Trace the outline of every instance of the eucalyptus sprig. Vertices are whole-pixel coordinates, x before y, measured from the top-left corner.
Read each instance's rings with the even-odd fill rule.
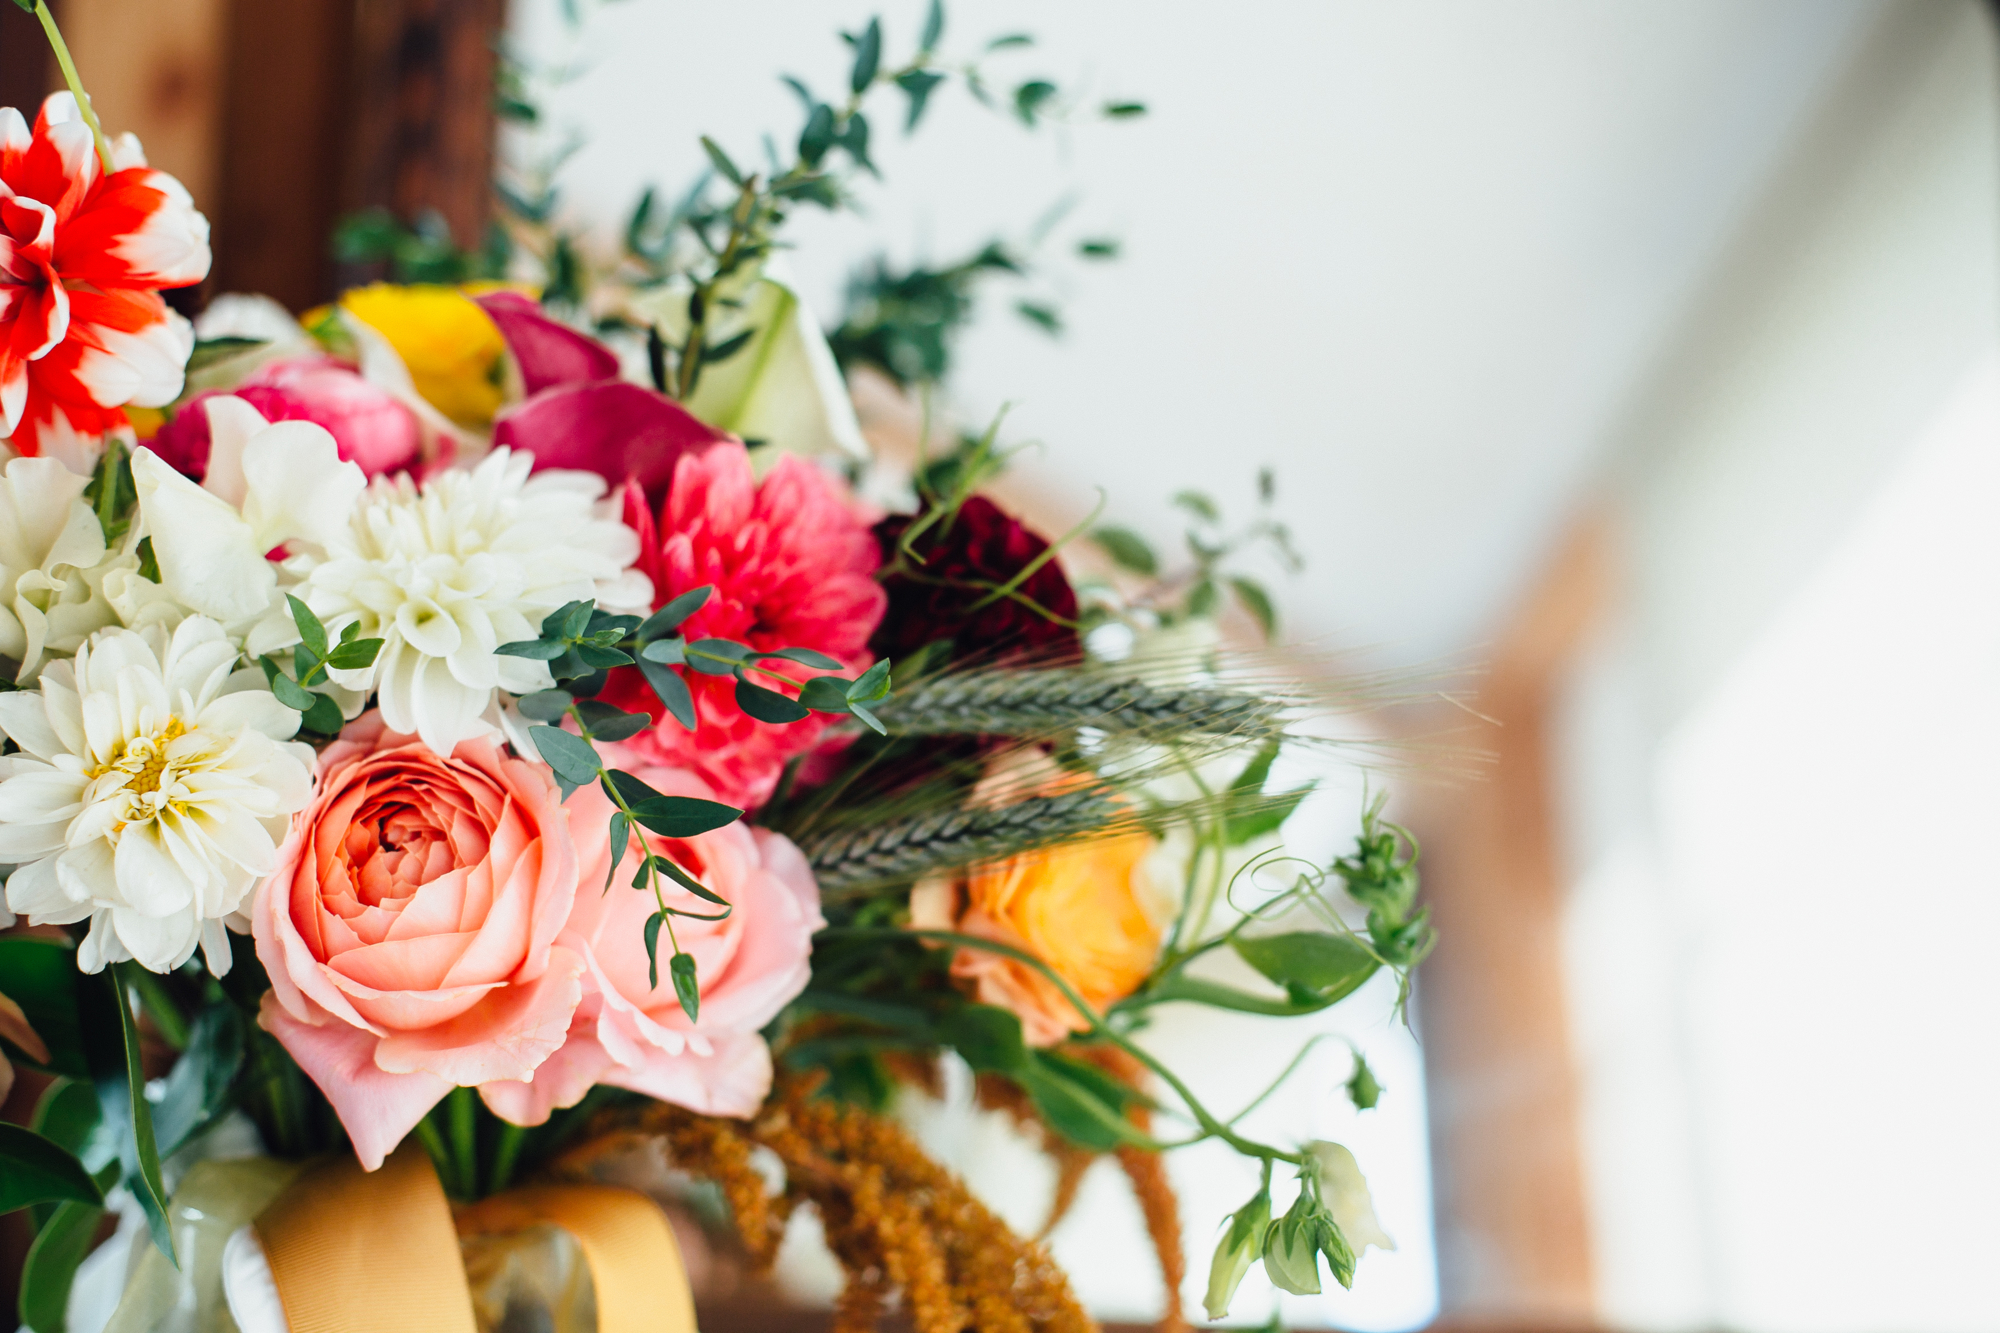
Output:
[[[288,675],[271,655],[263,655],[258,661],[277,700],[301,713],[301,728],[330,736],[340,731],[345,718],[337,701],[329,694],[312,690],[311,686],[328,682],[328,669],[361,670],[372,666],[386,641],[379,638],[359,638],[360,624],[352,621],[341,632],[337,642],[330,642],[325,626],[304,602],[289,593],[285,597],[302,640],[293,649],[293,668],[297,676]]]
[[[802,720],[814,712],[851,715],[880,733],[884,728],[869,707],[890,696],[890,662],[881,660],[855,680],[826,674],[800,682],[759,662],[776,658],[815,668],[840,668],[838,660],[804,647],[763,650],[722,638],[689,639],[677,631],[712,597],[713,587],[703,586],[676,597],[649,617],[606,613],[587,600],[570,601],[543,618],[537,638],[501,644],[496,653],[545,662],[556,687],[522,696],[516,706],[534,724],[527,733],[540,757],[550,765],[564,800],[579,788],[596,782],[615,808],[609,822],[610,867],[603,891],[609,891],[635,826],[667,839],[690,838],[736,821],[744,811],[724,803],[661,794],[635,775],[604,765],[594,743],[624,741],[653,725],[648,713],[624,711],[598,699],[613,668],[635,667],[666,712],[691,731],[698,726],[692,693],[677,667],[706,675],[736,678],[735,699],[748,717],[776,725]],[[659,984],[658,941],[664,931],[670,946],[669,973],[680,1005],[692,1022],[699,1016],[699,980],[695,958],[680,947],[671,919],[724,920],[733,907],[670,857],[647,848],[631,887],[652,892],[657,907],[644,928],[651,986]],[[711,914],[668,905],[665,895],[666,879],[723,911]],[[797,699],[752,680],[753,673],[799,689]]]

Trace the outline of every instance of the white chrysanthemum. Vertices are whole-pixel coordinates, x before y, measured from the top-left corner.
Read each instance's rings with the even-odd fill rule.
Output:
[[[0,759],[0,861],[20,863],[6,885],[7,905],[36,923],[92,922],[78,959],[85,972],[131,957],[153,971],[170,971],[202,948],[211,972],[225,973],[231,958],[222,922],[242,910],[253,887],[271,870],[291,817],[311,798],[311,748],[290,742],[300,717],[270,694],[259,670],[237,670],[238,650],[215,621],[196,615],[175,628],[107,629],[89,638],[71,661],[47,666],[37,691],[0,694],[0,727],[21,749]]]
[[[449,755],[460,741],[492,732],[487,716],[498,688],[519,694],[550,687],[545,663],[494,653],[502,643],[535,638],[545,615],[573,599],[595,599],[603,606],[638,609],[650,605],[651,583],[630,567],[639,554],[637,536],[598,502],[606,487],[594,474],[555,470],[530,474],[532,456],[499,449],[468,471],[444,471],[418,487],[405,475],[375,479],[357,507],[347,533],[327,539],[325,558],[303,555],[286,565],[301,580],[294,591],[334,633],[358,623],[361,637],[385,640],[372,668],[331,672],[336,683],[355,690],[377,690],[385,722],[396,731],[416,734],[436,753]]]
[[[86,636],[116,620],[102,590],[102,566],[107,554],[102,529],[82,494],[89,482],[51,458],[15,458],[0,476],[0,655],[18,664],[15,679],[24,685],[33,681],[47,656],[72,654]]]

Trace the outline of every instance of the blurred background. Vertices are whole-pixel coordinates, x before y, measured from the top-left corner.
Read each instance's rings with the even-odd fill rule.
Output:
[[[1265,1],[1220,8],[1120,0],[956,0],[946,47],[1027,31],[1007,78],[1047,77],[1086,102],[1143,101],[1144,117],[1022,126],[964,98],[939,98],[920,134],[879,133],[867,217],[802,217],[790,263],[809,304],[831,325],[865,262],[948,264],[999,238],[1035,254],[1032,276],[987,292],[947,384],[950,414],[1025,442],[1007,498],[1047,531],[1067,531],[1105,490],[1108,517],[1172,545],[1174,492],[1199,487],[1242,514],[1266,465],[1306,566],[1270,579],[1297,671],[1386,670],[1454,699],[1359,719],[1397,758],[1397,813],[1421,837],[1442,945],[1420,974],[1412,1030],[1393,1020],[1391,993],[1340,1010],[1388,1091],[1359,1117],[1337,1093],[1348,1059],[1335,1045],[1261,1115],[1266,1134],[1337,1137],[1354,1147],[1398,1251],[1365,1258],[1353,1292],[1274,1301],[1253,1274],[1236,1315],[1300,1328],[1741,1329],[1751,1333],[1953,1333],[1998,1327],[2000,1036],[2000,857],[2000,44],[1990,9],[1971,0]],[[303,309],[351,278],[327,248],[335,218],[366,206],[437,214],[462,246],[478,243],[494,179],[567,153],[558,206],[609,241],[646,185],[677,194],[699,171],[704,132],[746,160],[798,119],[780,72],[831,86],[848,62],[836,35],[880,12],[892,52],[914,44],[918,0],[513,0],[55,0],[108,129],[133,129],[215,222],[215,291],[262,290]],[[1158,1313],[1157,1274],[1136,1205],[1107,1166],[1051,1240],[1093,1309],[1120,1320]],[[1037,1225],[1053,1173],[1003,1127],[949,1101],[911,1111],[929,1141],[1021,1227]],[[1204,1013],[1155,1037],[1224,1101],[1282,1066],[1301,1030],[1250,1031]],[[1197,1298],[1218,1218],[1249,1190],[1231,1159],[1176,1158]],[[0,102],[27,107],[55,85],[32,19],[0,5]],[[1340,774],[1286,828],[1295,850],[1324,859],[1351,838],[1361,775]],[[496,41],[539,80],[536,125],[495,122]],[[784,1262],[792,1299],[824,1300],[830,1271],[802,1232]]]

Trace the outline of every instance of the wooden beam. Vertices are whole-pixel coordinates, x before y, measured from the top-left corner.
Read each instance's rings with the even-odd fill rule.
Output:
[[[1408,821],[1424,845],[1424,886],[1440,935],[1440,946],[1419,972],[1419,1004],[1431,1113],[1444,1318],[1582,1328],[1596,1317],[1580,1144],[1578,1094],[1563,979],[1562,907],[1567,881],[1559,850],[1551,782],[1550,725],[1559,682],[1605,601],[1607,536],[1603,522],[1591,517],[1577,526],[1502,632],[1474,710],[1498,724],[1481,738],[1495,750],[1489,773],[1452,790],[1419,792]]]
[[[65,0],[58,16],[67,42],[107,134],[134,133],[140,138],[150,164],[177,177],[204,211],[213,211],[220,179],[220,141],[227,0],[176,0],[170,5],[154,0]]]

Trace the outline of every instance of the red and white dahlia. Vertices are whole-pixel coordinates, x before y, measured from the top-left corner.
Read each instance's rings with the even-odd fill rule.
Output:
[[[125,406],[161,407],[178,396],[195,335],[189,322],[168,308],[157,292],[202,281],[209,269],[208,224],[178,180],[148,167],[137,139],[125,134],[112,145],[113,172],[105,173],[91,133],[69,92],[47,98],[31,130],[18,110],[0,107],[0,432],[20,455],[54,455],[79,468],[87,466],[102,436],[126,424]]]

